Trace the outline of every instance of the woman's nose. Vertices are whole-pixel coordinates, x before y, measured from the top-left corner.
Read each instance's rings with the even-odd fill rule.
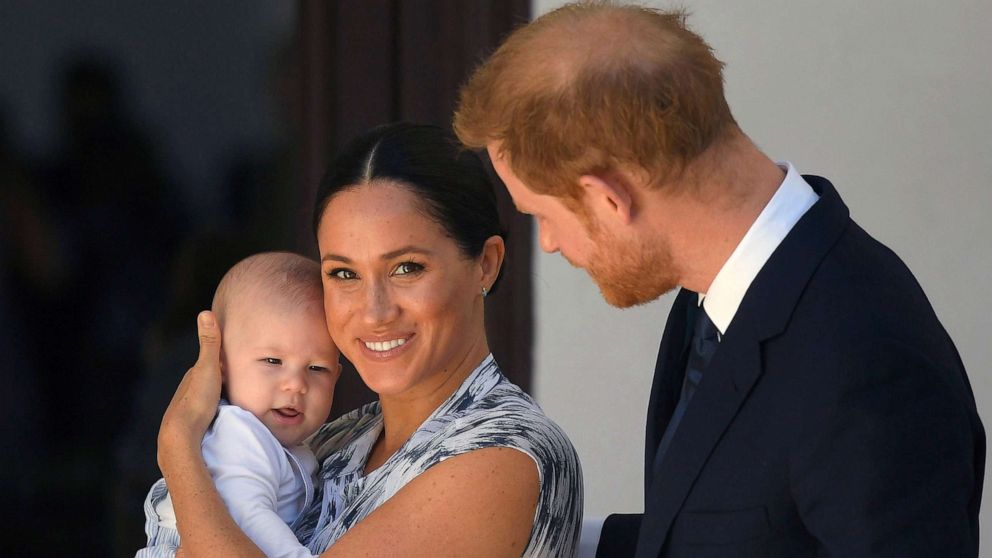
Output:
[[[375,282],[370,284],[366,292],[364,319],[367,324],[372,325],[377,325],[389,322],[396,318],[398,311],[397,307],[389,290],[387,285],[382,282]]]

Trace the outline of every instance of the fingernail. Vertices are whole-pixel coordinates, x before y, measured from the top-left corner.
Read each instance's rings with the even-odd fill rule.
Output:
[[[204,311],[199,314],[198,318],[199,322],[202,327],[213,327],[214,323],[214,320],[211,313]]]

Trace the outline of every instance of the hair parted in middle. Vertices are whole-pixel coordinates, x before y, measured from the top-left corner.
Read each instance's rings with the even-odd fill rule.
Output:
[[[327,208],[332,198],[342,191],[380,183],[393,183],[409,189],[418,199],[425,214],[444,229],[466,258],[476,258],[481,254],[488,239],[494,236],[505,238],[506,233],[500,222],[495,191],[481,159],[477,154],[463,149],[453,135],[437,126],[399,122],[379,126],[351,140],[340,152],[319,185],[313,217],[314,233],[318,233]],[[490,293],[499,281],[490,286]]]
[[[665,12],[648,8],[599,1],[567,4],[514,31],[462,88],[453,128],[464,145],[478,150],[496,141],[513,170],[534,192],[575,200],[579,197],[578,177],[631,166],[645,173],[652,188],[677,175],[697,157],[737,129],[724,95],[722,65],[702,38],[687,28],[683,11]]]

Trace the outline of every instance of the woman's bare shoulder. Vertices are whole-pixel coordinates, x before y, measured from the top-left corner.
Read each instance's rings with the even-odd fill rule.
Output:
[[[374,512],[347,532],[324,556],[350,556],[355,551],[370,556],[520,556],[529,543],[540,489],[538,473],[531,458],[522,452],[503,447],[490,447],[458,455],[435,465],[412,480]]]

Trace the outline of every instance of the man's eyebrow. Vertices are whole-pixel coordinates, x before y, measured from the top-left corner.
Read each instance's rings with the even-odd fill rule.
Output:
[[[383,260],[390,260],[405,254],[419,254],[427,256],[433,255],[433,252],[429,250],[410,245],[399,248],[383,254],[379,258]],[[321,262],[332,261],[343,262],[341,263],[352,264],[353,260],[345,256],[331,253],[322,255]]]

